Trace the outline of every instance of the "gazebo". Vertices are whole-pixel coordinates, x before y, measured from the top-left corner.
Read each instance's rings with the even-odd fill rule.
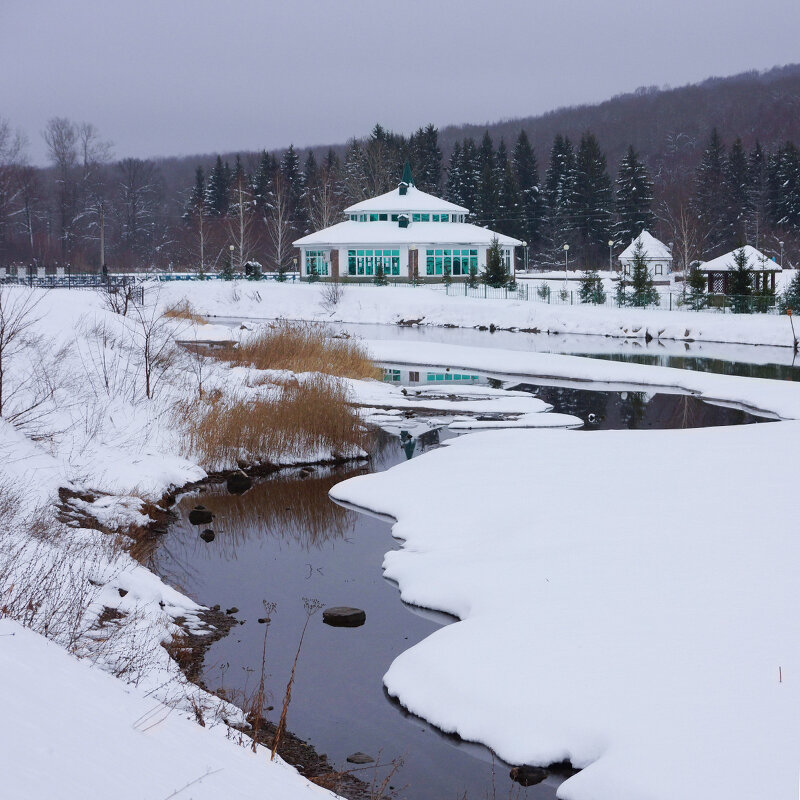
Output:
[[[742,248],[747,258],[747,263],[753,275],[753,288],[757,291],[767,290],[768,286],[771,291],[775,291],[775,274],[782,271],[780,266],[755,248],[749,245],[742,247],[699,265],[698,269],[706,275],[708,283],[708,293],[728,294],[729,284],[729,273],[736,268],[735,255]]]

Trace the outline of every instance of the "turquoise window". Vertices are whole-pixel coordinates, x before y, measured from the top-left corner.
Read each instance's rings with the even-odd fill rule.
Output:
[[[370,213],[369,217],[369,221],[378,221],[379,215],[376,213]]]
[[[383,368],[383,378],[384,382],[399,382],[401,378],[400,369],[391,369]]]
[[[414,213],[413,215],[412,213],[412,222],[419,222],[421,217],[422,216],[418,213]]]
[[[440,217],[440,221],[443,222],[448,222],[449,220],[449,215],[447,214],[441,214]]]
[[[437,222],[440,221],[440,215],[438,214],[433,214],[432,216],[432,220],[433,222]]]
[[[387,214],[383,213],[379,214],[378,213],[378,217],[379,221],[387,221],[388,217]]]
[[[421,217],[421,221],[426,222],[430,221],[430,215],[428,214],[421,214],[420,217]]]
[[[399,249],[392,249],[366,250],[348,250],[348,274],[355,276],[363,275],[374,276],[377,272],[381,268],[386,276],[400,276],[400,260]]]
[[[391,217],[391,221],[398,221],[399,217],[399,215],[397,214],[392,214]]]
[[[443,275],[446,269],[454,276],[468,276],[473,266],[477,272],[478,251],[463,249],[426,250],[426,275]]]
[[[321,276],[329,276],[329,264],[326,258],[326,251],[309,251],[305,253],[306,274],[310,275],[315,272]]]

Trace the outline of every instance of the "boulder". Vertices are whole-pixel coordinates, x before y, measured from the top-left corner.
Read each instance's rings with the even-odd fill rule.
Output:
[[[210,529],[205,529],[200,535],[200,537],[204,542],[209,543],[215,539],[215,535],[214,531]]]
[[[239,609],[235,606],[228,608],[225,613],[228,615],[232,615],[238,613]]]
[[[323,622],[331,626],[338,627],[358,627],[363,625],[366,620],[366,612],[363,610],[352,607],[341,606],[343,607],[329,607],[323,611]]]
[[[545,780],[548,775],[548,771],[544,768],[525,765],[513,767],[510,772],[510,778],[514,781],[525,787],[533,786]]]
[[[376,760],[374,758],[362,752],[357,752],[347,756],[346,761],[350,763],[357,764],[365,764],[372,763]]]
[[[242,471],[231,474],[227,479],[226,486],[229,493],[234,494],[242,494],[251,488],[253,483],[252,479]]]
[[[202,505],[198,505],[191,510],[189,514],[189,522],[193,525],[211,524],[214,515]]]

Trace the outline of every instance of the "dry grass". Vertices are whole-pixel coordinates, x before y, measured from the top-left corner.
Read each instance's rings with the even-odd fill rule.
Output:
[[[200,325],[207,324],[205,319],[196,311],[188,300],[184,300],[169,307],[164,311],[163,316],[169,318],[180,319]]]
[[[246,398],[239,395],[226,396],[219,392],[207,393],[202,401],[179,406],[176,410],[185,432],[187,450],[204,464],[213,468],[225,468],[243,460],[250,462],[276,462],[291,459],[313,459],[331,452],[345,457],[355,455],[357,450],[368,446],[370,435],[350,405],[346,386],[339,380],[323,375],[315,375],[302,382],[293,381],[280,385],[274,394],[266,398]]]
[[[318,372],[341,377],[359,379],[380,378],[380,370],[373,364],[361,343],[352,339],[332,337],[321,325],[280,321],[263,329],[235,347],[217,351],[216,355],[237,365],[249,366],[265,370],[289,370],[297,373]]]

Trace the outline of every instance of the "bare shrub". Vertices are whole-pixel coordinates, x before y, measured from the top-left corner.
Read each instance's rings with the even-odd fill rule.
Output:
[[[172,324],[172,319],[158,310],[158,303],[147,306],[134,306],[132,337],[133,346],[140,358],[146,399],[153,399],[160,384],[177,362],[179,353],[175,343],[175,331]]]
[[[136,290],[133,285],[128,284],[123,286],[109,286],[100,290],[103,297],[104,304],[107,309],[113,313],[123,316],[127,316],[128,310],[134,303],[134,294]]]
[[[323,284],[321,288],[321,297],[320,304],[323,310],[327,313],[332,314],[342,300],[344,293],[344,287],[337,279]]]
[[[359,379],[380,377],[380,372],[370,359],[363,345],[356,340],[332,337],[321,325],[280,321],[261,329],[253,336],[247,338],[236,347],[225,348],[216,352],[218,356],[238,365],[247,365],[264,370],[288,370],[296,372],[319,372],[337,376]]]
[[[315,375],[303,381],[292,381],[276,386],[270,396],[250,398],[239,395],[224,395],[219,390],[206,393],[203,401],[179,405],[176,409],[177,422],[183,425],[187,455],[198,456],[203,463],[213,468],[221,468],[239,461],[273,461],[306,458],[321,453],[336,452],[350,456],[368,444],[369,433],[351,407],[346,385],[331,376]]]

